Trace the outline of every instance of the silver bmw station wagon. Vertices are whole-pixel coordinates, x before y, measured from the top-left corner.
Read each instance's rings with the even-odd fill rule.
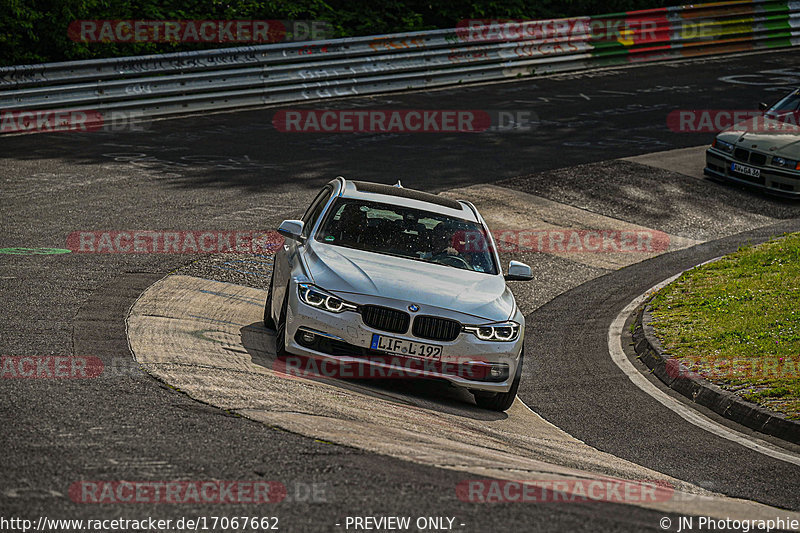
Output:
[[[285,220],[277,230],[286,240],[276,254],[264,314],[264,326],[276,329],[277,357],[298,356],[344,365],[364,365],[375,371],[371,377],[394,376],[441,379],[471,391],[479,407],[503,412],[512,405],[520,382],[523,362],[524,319],[506,282],[531,280],[530,266],[511,260],[507,274],[502,273],[495,243],[481,215],[471,203],[395,186],[349,180],[339,177],[324,186],[300,220]]]

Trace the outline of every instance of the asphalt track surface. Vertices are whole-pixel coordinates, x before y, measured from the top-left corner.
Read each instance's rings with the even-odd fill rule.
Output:
[[[301,212],[318,186],[339,174],[435,191],[490,182],[582,164],[707,143],[713,135],[670,132],[665,115],[676,109],[746,109],[800,83],[800,56],[787,52],[647,66],[445,90],[343,100],[307,107],[532,110],[543,120],[535,131],[525,133],[344,135],[282,134],[271,127],[272,108],[155,122],[145,132],[127,131],[1,137],[3,247],[65,247],[66,236],[72,231],[128,229],[265,229]],[[458,501],[454,488],[464,475],[297,436],[201,404],[141,372],[85,380],[2,380],[2,412],[0,502],[3,516],[75,518],[216,515],[280,516],[283,530],[333,530],[348,515],[456,516],[471,531],[495,529],[616,531],[659,530],[660,513],[614,504],[472,504]],[[607,327],[622,307],[653,284],[687,267],[731,249],[748,238],[764,238],[796,226],[794,207],[724,186],[704,182],[704,191],[714,191],[750,214],[764,207],[785,225],[677,252],[579,284],[587,276],[578,269],[563,271],[579,285],[531,314],[533,349],[520,397],[544,418],[599,449],[719,492],[793,510],[800,510],[798,469],[735,447],[682,422],[623,381],[605,353]],[[0,255],[0,352],[4,355],[93,355],[112,366],[130,358],[123,319],[136,297],[159,278],[195,259],[189,255]],[[115,480],[277,480],[291,489],[313,483],[326,484],[326,502],[286,501],[273,507],[170,505],[80,505],[66,496],[72,482],[92,479]],[[635,221],[659,216],[651,211],[636,213],[636,202],[617,202],[621,190],[574,173],[570,183],[532,181],[536,193]],[[717,208],[713,195],[699,200]],[[713,240],[713,227],[702,238]]]
[[[800,503],[800,470],[797,466],[767,457],[715,436],[688,423],[637,388],[611,361],[606,340],[611,322],[628,303],[664,279],[663,272],[677,272],[736,250],[741,242],[759,242],[780,233],[800,230],[800,221],[792,220],[657,257],[590,281],[554,299],[526,317],[526,323],[539,325],[526,339],[526,348],[533,356],[526,363],[527,375],[536,377],[523,382],[518,395],[535,411],[551,422],[590,445],[639,464],[652,465],[656,470],[714,491],[741,498],[753,499],[787,509],[797,509]],[[630,329],[624,329],[623,346],[631,347]],[[725,424],[740,431],[755,434],[736,424]],[[704,408],[703,413],[718,421],[723,420]],[[643,363],[635,362],[642,373],[648,373]],[[564,335],[565,330],[575,334]]]

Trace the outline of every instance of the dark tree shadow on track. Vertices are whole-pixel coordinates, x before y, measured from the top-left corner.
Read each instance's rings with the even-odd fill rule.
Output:
[[[577,207],[603,215],[667,232],[673,235],[702,240],[717,238],[767,224],[773,219],[786,219],[800,217],[800,201],[772,196],[751,189],[688,176],[678,173],[624,160],[613,160],[543,172],[501,181],[497,185]]]
[[[156,179],[167,191],[186,189],[238,189],[249,192],[269,192],[287,183],[312,189],[340,174],[389,184],[401,179],[406,186],[433,191],[500,180],[580,164],[710,143],[714,135],[707,133],[677,133],[666,127],[669,112],[681,109],[745,109],[775,95],[766,91],[774,87],[719,83],[717,77],[753,72],[767,68],[791,68],[799,63],[794,52],[717,59],[673,67],[668,64],[525,79],[504,83],[331,100],[269,108],[260,108],[152,121],[144,132],[123,128],[113,131],[47,133],[0,138],[0,157],[20,161],[55,161],[59,173],[98,172],[95,165],[114,173],[117,168],[142,171],[142,179]],[[284,133],[271,123],[279,110],[306,109],[462,110],[523,112],[533,114],[530,129],[464,133]]]

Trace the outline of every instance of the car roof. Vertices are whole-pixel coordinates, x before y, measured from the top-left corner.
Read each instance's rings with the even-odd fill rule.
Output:
[[[417,190],[377,183],[354,180],[348,180],[338,177],[344,183],[338,196],[419,209],[475,222],[479,221],[473,207],[468,202],[458,201],[445,197]]]

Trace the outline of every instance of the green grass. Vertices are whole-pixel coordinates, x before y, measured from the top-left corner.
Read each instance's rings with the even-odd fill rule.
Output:
[[[657,293],[651,303],[655,333],[669,355],[679,359],[686,367],[725,389],[733,391],[745,399],[777,412],[781,412],[791,419],[800,420],[800,233],[793,233],[757,246],[747,246],[719,260],[686,272],[680,278]]]

